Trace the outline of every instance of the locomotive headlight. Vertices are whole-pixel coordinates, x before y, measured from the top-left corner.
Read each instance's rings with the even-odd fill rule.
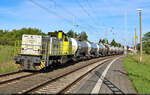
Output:
[[[24,50],[24,48],[21,48],[21,50]]]

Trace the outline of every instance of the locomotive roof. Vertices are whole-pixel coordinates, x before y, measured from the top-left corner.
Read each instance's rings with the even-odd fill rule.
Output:
[[[57,37],[58,33],[61,32],[62,32],[63,35],[67,36],[63,31],[59,30],[60,31],[48,32],[48,36],[49,35],[53,37]]]

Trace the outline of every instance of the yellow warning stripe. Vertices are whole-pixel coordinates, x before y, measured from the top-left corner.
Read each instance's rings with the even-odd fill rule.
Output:
[[[36,68],[40,70],[41,69],[45,67],[45,62],[46,61],[42,60],[40,66],[36,66]]]
[[[40,67],[43,68],[43,65],[41,63]]]
[[[41,67],[39,66],[37,66],[40,71]]]
[[[41,66],[45,67],[45,61],[41,61]]]

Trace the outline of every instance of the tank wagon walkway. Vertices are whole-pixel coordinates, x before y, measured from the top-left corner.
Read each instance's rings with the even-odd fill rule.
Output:
[[[71,93],[80,93],[93,94],[98,93],[103,94],[101,93],[105,94],[103,93],[110,94],[126,94],[130,93],[131,95],[131,93],[135,94],[137,93],[131,82],[131,81],[128,76],[123,66],[123,57],[121,57],[119,58],[110,60],[105,63],[107,64],[103,64],[100,68],[97,69],[88,76],[87,77],[84,81],[69,92]]]

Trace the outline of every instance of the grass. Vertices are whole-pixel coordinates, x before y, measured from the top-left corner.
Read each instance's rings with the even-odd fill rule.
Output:
[[[13,47],[11,46],[4,46],[0,45],[0,74],[4,73],[11,72],[19,70],[19,68],[15,63],[14,65],[13,54]]]
[[[124,58],[124,66],[126,70],[127,71],[129,76],[132,81],[134,86],[138,92],[138,93],[142,94],[146,94],[150,93],[150,60],[149,62],[150,58],[150,55],[144,54],[143,55],[143,60],[141,64],[139,61],[139,54],[132,56],[131,55]]]

